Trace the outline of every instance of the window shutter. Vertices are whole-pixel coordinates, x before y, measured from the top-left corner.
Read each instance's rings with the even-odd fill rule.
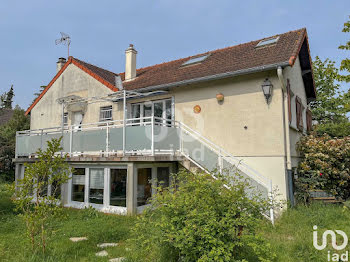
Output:
[[[312,130],[312,114],[310,110],[308,108],[306,112],[307,124],[307,130],[308,132]]]
[[[291,96],[290,81],[291,80],[287,79],[287,93],[288,99],[287,97],[288,101],[288,111],[289,121],[289,125],[292,121],[292,117],[291,104]]]
[[[297,95],[295,100],[296,102],[296,113],[297,127],[299,130],[303,130],[303,126],[302,111],[302,105],[301,100]]]

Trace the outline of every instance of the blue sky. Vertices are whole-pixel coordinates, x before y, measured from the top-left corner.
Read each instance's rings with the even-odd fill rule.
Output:
[[[7,91],[12,83],[16,91],[14,101],[22,107],[27,108],[40,86],[48,84],[55,74],[57,58],[68,54],[65,46],[56,46],[54,42],[60,35],[60,30],[72,36],[71,55],[115,72],[124,72],[124,52],[130,43],[134,44],[138,52],[137,66],[141,67],[159,63],[215,49],[233,45],[300,28],[307,27],[312,58],[318,55],[323,58],[330,58],[338,63],[345,56],[350,57],[350,52],[338,50],[338,46],[350,38],[350,34],[345,34],[341,32],[344,23],[350,14],[350,0],[331,1],[327,0],[292,1],[272,0],[247,0],[243,1],[227,0],[152,0],[122,1],[62,0],[58,1],[36,0],[25,1],[13,0],[0,2],[0,52],[2,61],[0,65],[0,93]],[[344,84],[343,89],[349,89]]]

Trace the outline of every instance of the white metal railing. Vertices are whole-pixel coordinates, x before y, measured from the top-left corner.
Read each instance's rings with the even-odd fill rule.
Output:
[[[56,138],[63,137],[62,142],[63,151],[71,156],[78,155],[94,155],[98,154],[106,156],[117,154],[125,155],[128,154],[147,155],[164,154],[176,154],[184,156],[200,168],[207,171],[212,171],[215,167],[220,170],[236,168],[240,173],[253,181],[255,186],[265,193],[269,197],[272,193],[272,184],[271,180],[263,176],[258,172],[211,141],[184,123],[174,120],[155,117],[142,117],[123,120],[117,120],[83,124],[79,125],[64,126],[63,131],[61,127],[57,127],[22,131],[18,131],[16,135],[16,157],[35,155],[38,148],[45,149],[46,142],[52,138]],[[273,210],[270,210],[269,218],[273,221]]]

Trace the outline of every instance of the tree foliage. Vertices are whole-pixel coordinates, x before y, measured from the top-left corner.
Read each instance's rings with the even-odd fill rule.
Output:
[[[11,85],[11,87],[9,91],[4,93],[0,96],[0,108],[12,109],[12,106],[14,94],[13,85]]]
[[[349,102],[348,97],[340,90],[340,86],[337,80],[339,76],[339,70],[335,67],[335,62],[328,59],[325,59],[323,62],[317,55],[313,62],[313,67],[314,77],[317,94],[316,100],[310,103],[313,119],[317,121],[318,124],[333,123],[337,123],[347,121],[346,113],[350,111]]]
[[[3,180],[14,181],[14,165],[12,160],[15,156],[16,130],[17,131],[30,129],[30,120],[28,116],[25,116],[24,111],[19,107],[17,105],[13,111],[13,114],[10,120],[6,123],[0,127],[0,173]],[[1,110],[5,109],[0,109]]]
[[[60,203],[61,186],[68,181],[71,170],[68,164],[65,160],[66,156],[62,156],[56,153],[62,150],[60,143],[62,138],[58,139],[53,139],[47,143],[47,149],[43,152],[40,148],[37,152],[38,157],[37,161],[32,164],[25,164],[25,170],[24,177],[14,183],[13,188],[15,192],[15,197],[14,201],[18,210],[22,213],[20,215],[24,220],[26,225],[27,233],[33,249],[37,247],[41,247],[44,253],[47,246],[47,238],[53,228],[49,227],[51,219],[60,215],[62,211]]]
[[[350,82],[350,59],[348,58],[346,58],[341,61],[340,70],[345,71],[348,73],[344,75],[339,75],[339,79],[342,81]],[[346,22],[345,22],[343,27],[342,32],[346,33],[350,33],[350,20]],[[350,50],[350,40],[343,45],[341,45],[340,44],[339,49],[344,50]],[[349,17],[350,19],[350,16]]]
[[[157,193],[153,198],[150,206],[139,218],[133,229],[133,236],[130,241],[132,251],[129,258],[132,261],[246,261],[273,261],[274,255],[269,245],[262,237],[257,234],[256,228],[262,216],[262,212],[267,212],[271,205],[269,200],[262,198],[257,192],[256,188],[251,189],[247,182],[238,177],[216,176],[220,179],[214,180],[211,175],[204,174],[193,174],[183,170],[178,173],[173,179],[174,183],[168,188],[157,187]],[[229,189],[225,185],[232,185]]]

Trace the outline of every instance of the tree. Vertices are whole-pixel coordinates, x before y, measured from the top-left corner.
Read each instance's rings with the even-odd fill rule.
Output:
[[[12,106],[14,94],[13,85],[11,85],[11,87],[9,91],[7,92],[6,97],[6,101],[4,103],[4,108],[12,109]]]
[[[350,112],[349,103],[349,96],[340,90],[340,86],[337,80],[339,76],[339,70],[335,66],[335,62],[328,59],[325,59],[323,62],[317,55],[313,63],[313,68],[315,84],[316,86],[317,96],[316,100],[311,102],[310,105],[313,117],[313,120],[316,120],[318,124],[339,123],[348,122],[346,115],[346,113]]]
[[[40,148],[37,152],[38,157],[37,161],[32,164],[25,164],[25,168],[24,178],[19,180],[13,184],[13,190],[15,190],[15,196],[14,200],[17,209],[21,212],[20,216],[24,219],[26,225],[27,233],[33,249],[37,246],[41,247],[44,253],[47,246],[47,238],[53,228],[49,226],[52,219],[62,214],[62,205],[60,205],[61,186],[69,180],[69,175],[72,171],[65,159],[66,155],[55,154],[63,149],[60,147],[61,139],[53,139],[47,142],[48,146],[44,152]]]
[[[40,88],[38,92],[36,93],[34,93],[34,97],[35,96],[32,102],[33,104],[34,102],[37,98],[38,96],[39,98],[39,95],[43,92],[46,87],[47,86],[42,85],[44,86],[40,86]]]
[[[4,93],[0,96],[0,106],[1,108],[12,109],[12,106],[14,94],[13,85],[11,85],[11,87],[9,91]]]
[[[17,105],[13,111],[13,114],[10,120],[6,123],[0,127],[0,173],[2,177],[6,180],[14,181],[14,165],[12,160],[15,156],[16,130],[17,131],[30,129],[30,120],[28,116],[25,116],[24,111],[19,107]]]
[[[348,58],[346,58],[341,61],[340,70],[345,71],[349,74],[345,75],[339,75],[339,80],[347,82],[350,82],[350,59]],[[343,27],[342,32],[346,33],[350,33],[350,20],[346,22],[345,22]],[[350,50],[350,40],[343,45],[340,45],[338,48],[342,50]],[[350,19],[350,16],[349,17]]]

